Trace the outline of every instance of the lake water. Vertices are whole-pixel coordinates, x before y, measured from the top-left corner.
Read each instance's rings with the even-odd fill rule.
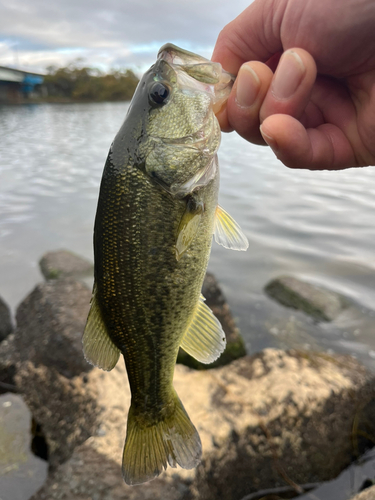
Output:
[[[370,367],[375,365],[375,336],[373,331],[375,299],[375,167],[334,172],[314,172],[287,169],[277,160],[269,149],[250,145],[234,134],[224,135],[220,151],[221,179],[220,203],[238,221],[249,239],[250,246],[247,252],[235,252],[223,249],[214,243],[209,268],[220,281],[250,352],[255,352],[267,346],[314,348],[354,354]],[[47,104],[0,108],[0,294],[13,310],[42,277],[38,267],[39,258],[47,251],[65,248],[92,259],[92,232],[101,173],[111,142],[126,114],[128,103],[101,103],[97,104],[51,105]],[[281,274],[290,274],[343,293],[358,303],[360,307],[357,312],[344,314],[333,324],[315,324],[302,314],[279,306],[264,295],[263,288],[270,279]]]

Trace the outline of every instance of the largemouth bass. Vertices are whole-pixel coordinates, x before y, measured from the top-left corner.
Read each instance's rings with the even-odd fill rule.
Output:
[[[140,484],[156,477],[168,466],[190,469],[200,462],[202,442],[173,387],[173,375],[179,346],[203,363],[209,363],[217,359],[225,347],[225,337],[220,324],[201,298],[201,289],[209,257],[213,233],[217,242],[228,248],[245,250],[249,244],[238,226],[218,204],[219,173],[216,153],[220,143],[221,132],[215,114],[229,94],[234,79],[220,65],[169,44],[160,50],[155,64],[145,73],[136,90],[125,120],[112,145],[104,169],[100,190],[94,232],[95,278],[91,307],[83,337],[84,355],[89,362],[105,370],[111,370],[123,353],[132,394],[123,457],[123,477],[127,484]]]

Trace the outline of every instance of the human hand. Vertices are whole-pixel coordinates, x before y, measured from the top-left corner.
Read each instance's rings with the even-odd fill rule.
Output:
[[[242,137],[256,144],[268,144],[283,163],[291,168],[324,169],[332,170],[358,166],[375,165],[375,32],[373,27],[375,20],[375,1],[369,0],[255,0],[243,13],[225,27],[218,37],[212,59],[221,63],[225,70],[238,75],[225,109],[218,116],[223,131],[236,130]]]

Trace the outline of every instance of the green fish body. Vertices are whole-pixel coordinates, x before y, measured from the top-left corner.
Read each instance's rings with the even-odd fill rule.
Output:
[[[169,465],[191,469],[199,463],[201,455],[200,439],[173,387],[173,376],[178,350],[180,346],[199,360],[208,363],[214,361],[225,348],[225,336],[219,323],[201,297],[201,288],[208,262],[213,234],[218,242],[229,248],[247,249],[247,241],[234,221],[218,205],[219,174],[216,153],[220,143],[220,129],[213,110],[228,96],[233,81],[217,64],[168,44],[162,48],[157,61],[143,77],[137,88],[124,123],[112,144],[103,173],[94,231],[95,281],[91,306],[83,338],[84,355],[89,362],[105,370],[112,370],[122,353],[124,357],[132,396],[123,459],[123,476],[127,484],[139,484],[155,478]]]

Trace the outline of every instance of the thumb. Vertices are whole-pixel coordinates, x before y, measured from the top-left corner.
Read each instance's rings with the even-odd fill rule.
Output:
[[[238,70],[244,62],[255,60],[265,62],[269,60],[274,54],[283,50],[280,35],[280,28],[287,2],[286,0],[274,1],[276,0],[256,0],[235,19],[227,25],[224,28],[219,35],[213,53],[212,60],[221,63],[223,68],[233,74],[237,74]]]

